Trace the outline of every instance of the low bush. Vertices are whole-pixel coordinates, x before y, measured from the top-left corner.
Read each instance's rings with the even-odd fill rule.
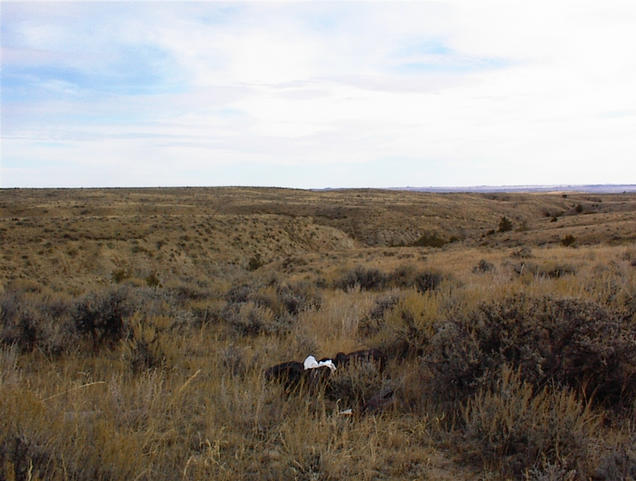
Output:
[[[0,294],[0,344],[9,345],[16,345],[21,352],[29,352],[36,348],[50,355],[56,356],[75,346],[74,332],[68,317],[69,306],[64,299],[51,299],[46,295],[20,290],[10,290]]]
[[[553,473],[558,472],[566,477],[558,479],[574,479],[587,480],[593,469],[590,456],[595,448],[593,443],[603,419],[577,399],[574,394],[565,390],[553,390],[545,387],[537,391],[535,387],[521,379],[521,375],[504,365],[496,383],[491,389],[482,389],[466,405],[463,411],[463,426],[461,446],[465,456],[518,479],[532,469],[537,474],[540,470],[545,473],[548,466]]]
[[[415,286],[418,292],[422,293],[433,290],[437,289],[441,283],[444,278],[443,273],[436,271],[425,271],[418,274],[415,278]]]
[[[114,283],[120,283],[130,277],[130,273],[125,269],[117,269],[111,273],[111,278]]]
[[[520,275],[528,274],[539,277],[558,278],[568,275],[572,275],[576,274],[576,268],[569,264],[555,264],[539,265],[533,262],[523,261],[515,264],[505,263],[503,264],[510,267],[515,274]]]
[[[415,269],[409,266],[402,266],[389,273],[384,273],[377,269],[373,268],[369,269],[359,266],[344,273],[342,277],[334,282],[334,287],[342,289],[350,289],[357,286],[363,290],[378,291],[390,288],[408,288],[413,287],[421,293],[438,288],[442,281],[446,276],[440,272],[435,270],[416,271]]]
[[[384,322],[384,318],[385,312],[389,311],[395,307],[400,298],[396,295],[388,295],[380,298],[375,301],[375,304],[371,311],[361,320],[357,331],[364,337],[368,337],[378,333],[381,329]]]
[[[413,246],[418,247],[429,247],[440,248],[449,242],[441,236],[436,232],[429,232],[431,233],[426,233],[417,239],[413,244]]]
[[[221,310],[217,317],[229,324],[236,333],[243,335],[254,335],[263,333],[276,334],[288,333],[299,313],[308,309],[319,309],[322,299],[312,284],[308,282],[299,282],[294,284],[268,285],[260,288],[243,284],[232,287],[225,295],[226,304]]]
[[[386,284],[386,278],[384,274],[377,269],[372,268],[368,269],[359,266],[345,273],[342,278],[335,282],[335,287],[345,290],[353,288],[357,286],[364,290],[383,290]]]
[[[561,244],[566,247],[568,247],[573,246],[576,241],[576,239],[572,234],[568,234],[561,239]]]
[[[566,275],[573,275],[577,273],[575,267],[569,264],[557,264],[552,266],[548,266],[541,268],[539,272],[540,274],[550,278],[558,278],[562,277]]]
[[[498,232],[503,233],[503,232],[507,232],[512,230],[513,226],[512,222],[506,217],[505,216],[500,219],[500,221],[498,227]]]
[[[129,337],[123,341],[121,348],[122,356],[122,360],[127,363],[133,373],[138,374],[144,371],[163,367],[166,363],[166,356],[162,348],[158,331],[155,327],[147,325],[144,322],[138,321],[131,327],[131,331]]]
[[[486,259],[481,259],[477,265],[473,267],[472,272],[475,273],[485,273],[490,272],[495,270],[495,266],[491,263],[485,260]]]
[[[497,379],[502,365],[507,364],[519,370],[522,380],[539,389],[549,385],[571,388],[594,402],[615,410],[630,409],[636,398],[636,326],[597,304],[574,299],[534,298],[518,295],[501,301],[484,304],[468,315],[440,323],[427,348],[426,362],[431,372],[431,390],[440,402],[451,408],[468,399],[480,390],[492,388]]]
[[[327,397],[335,401],[340,400],[340,405],[343,409],[352,408],[356,409],[365,405],[374,395],[380,391],[387,381],[382,375],[375,364],[367,362],[368,363],[358,363],[342,368],[337,369],[329,378],[327,383],[325,392]]]
[[[520,249],[516,250],[511,253],[511,257],[516,258],[529,258],[533,256],[532,254],[532,250],[528,247],[521,247]]]
[[[133,313],[134,307],[129,300],[129,292],[127,288],[122,287],[115,289],[111,289],[104,292],[88,294],[78,301],[73,308],[71,316],[76,330],[79,334],[90,338],[94,349],[107,345],[111,345],[125,336],[126,330],[124,319]]]

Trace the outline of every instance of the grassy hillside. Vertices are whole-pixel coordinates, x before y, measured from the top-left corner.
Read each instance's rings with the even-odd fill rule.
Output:
[[[540,194],[438,194],[370,190],[314,191],[255,188],[177,188],[173,189],[86,189],[0,190],[0,479],[168,479],[442,479],[610,480],[636,477],[636,195]],[[337,370],[324,385],[288,390],[263,378],[263,369],[276,363],[376,347],[389,357],[385,371],[370,363]],[[382,409],[364,409],[378,392],[394,393]]]

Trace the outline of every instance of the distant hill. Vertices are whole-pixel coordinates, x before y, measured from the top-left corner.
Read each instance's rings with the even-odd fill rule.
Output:
[[[631,193],[636,192],[636,184],[590,184],[586,185],[519,185],[497,186],[435,187],[392,187],[388,190],[401,190],[423,192],[445,193],[452,192],[479,193],[491,193],[500,192],[504,193],[521,192],[571,192],[594,193]]]

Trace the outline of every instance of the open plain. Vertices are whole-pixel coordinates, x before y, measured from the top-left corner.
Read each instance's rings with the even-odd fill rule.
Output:
[[[532,193],[439,194],[382,190],[306,190],[226,187],[222,188],[66,189],[2,189],[0,195],[0,477],[7,480],[270,480],[413,479],[454,480],[635,480],[636,474],[636,194]],[[364,362],[336,370],[323,384],[289,387],[264,380],[263,370],[282,361],[329,357],[362,349],[377,349],[387,356],[386,368]],[[389,393],[386,404],[369,410],[369,401],[380,392]]]

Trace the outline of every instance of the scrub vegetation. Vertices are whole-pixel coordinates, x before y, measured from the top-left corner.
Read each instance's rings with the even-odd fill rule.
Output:
[[[636,471],[636,196],[571,194],[436,194],[374,190],[311,191],[255,188],[0,190],[0,480],[257,480],[424,479],[449,480],[634,480]],[[362,349],[376,349],[387,355],[386,367],[362,362],[338,369],[321,384],[290,387],[264,379],[266,367],[312,355],[319,359]],[[390,401],[366,410],[378,394],[391,393]]]

